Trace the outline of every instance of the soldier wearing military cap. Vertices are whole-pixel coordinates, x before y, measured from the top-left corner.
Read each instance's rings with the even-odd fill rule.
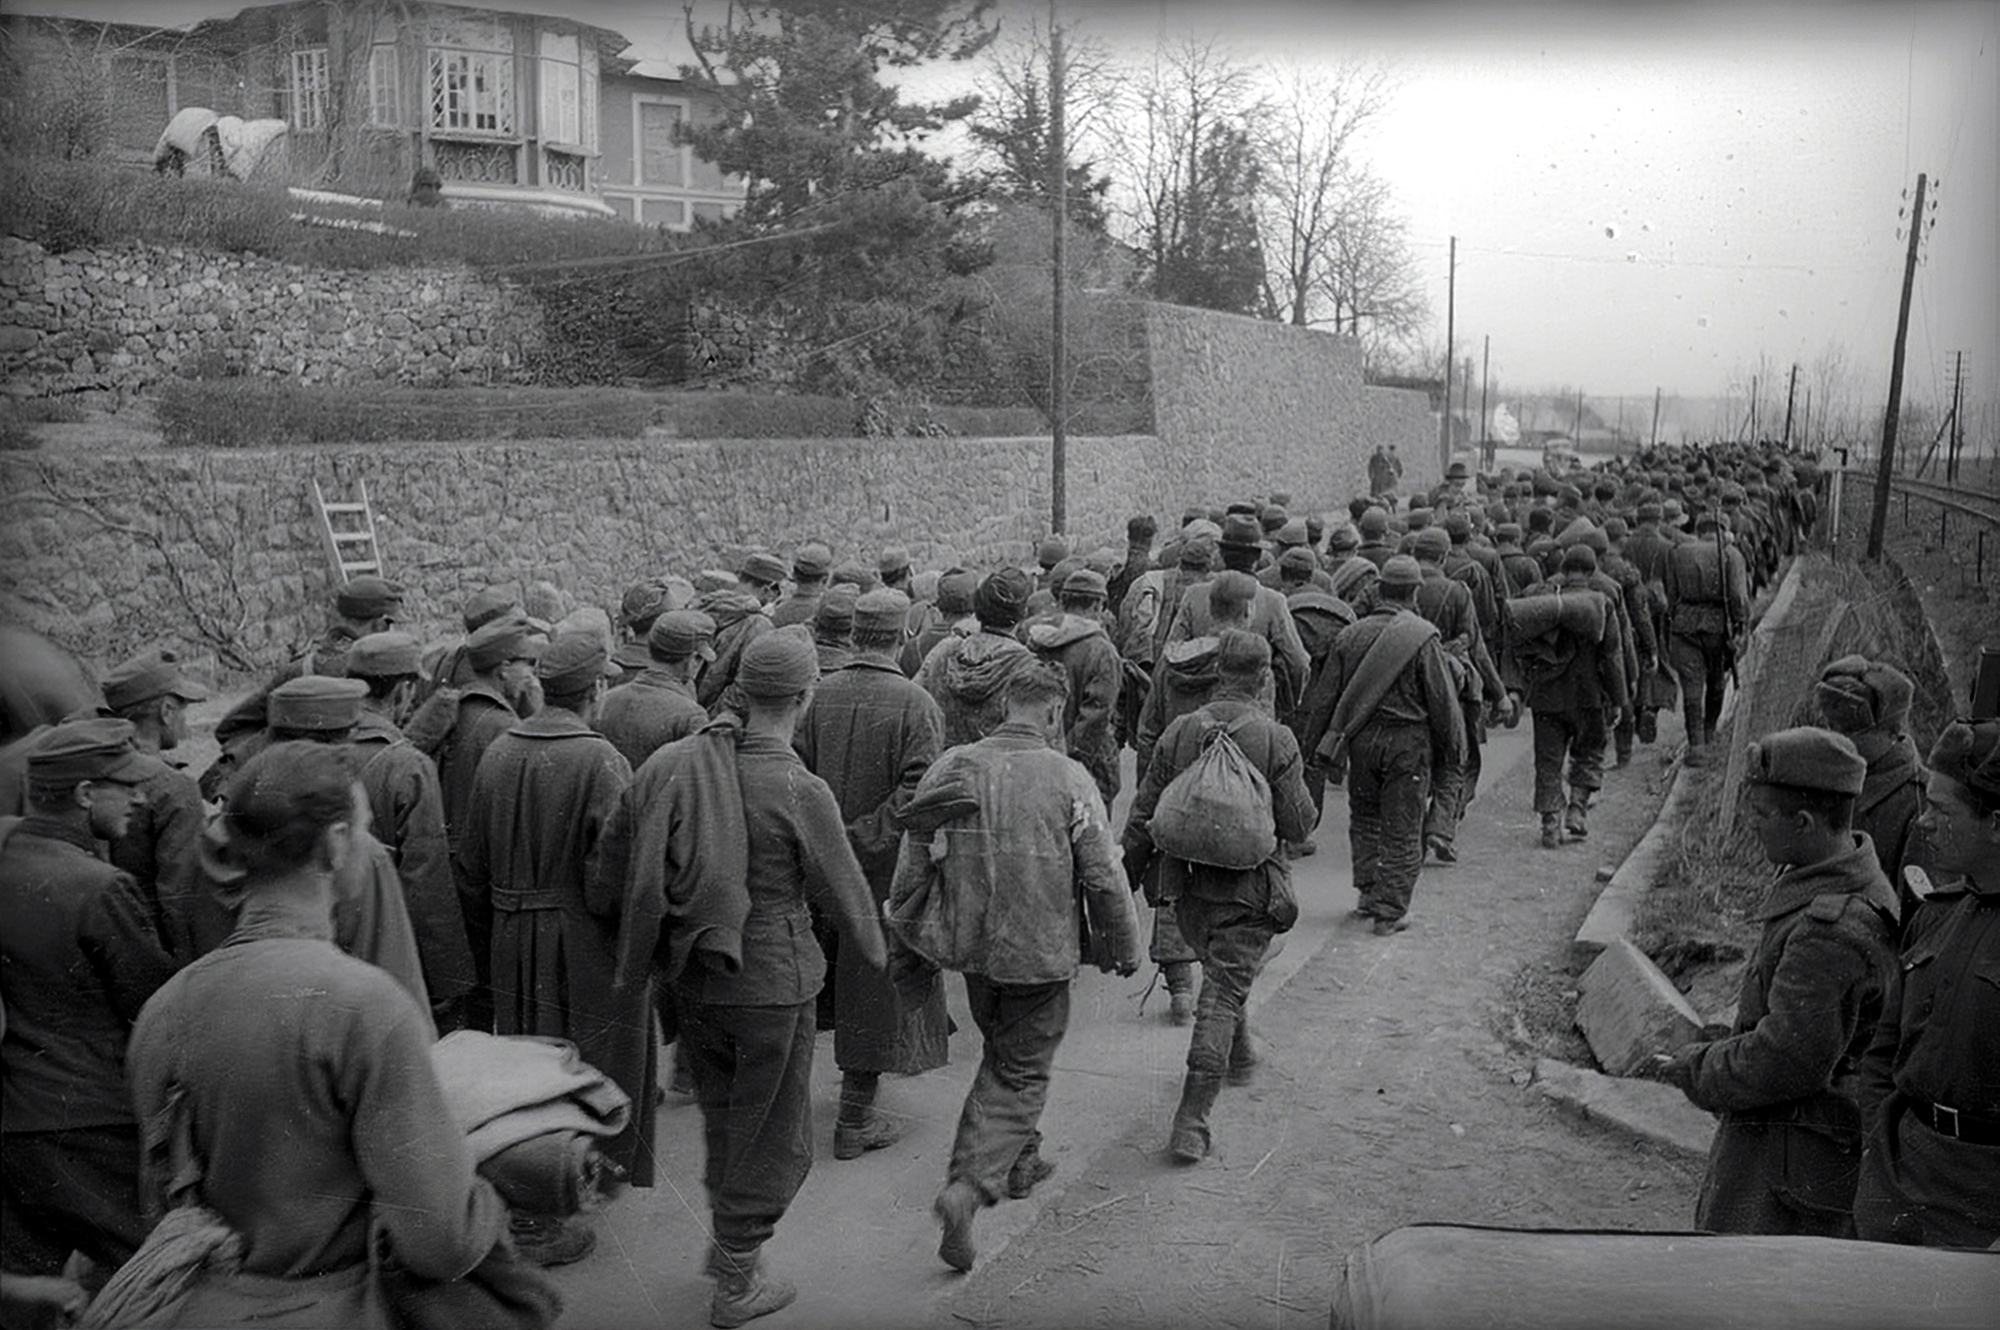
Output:
[[[647,645],[647,636],[660,615],[675,607],[668,586],[662,581],[650,580],[634,584],[623,595],[619,617],[622,640],[612,655],[612,661],[623,671],[616,683],[627,683],[646,668],[650,661]]]
[[[1747,630],[1751,595],[1741,552],[1726,541],[1716,514],[1708,509],[1696,519],[1694,538],[1671,549],[1663,563],[1663,588],[1671,632],[1666,653],[1678,677],[1686,725],[1687,761],[1694,766],[1706,761],[1720,714],[1724,677],[1734,664],[1737,638]]]
[[[1071,556],[1070,542],[1061,534],[1051,534],[1042,538],[1037,547],[1035,557],[1039,570],[1035,584],[1035,590],[1053,591],[1055,567]]]
[[[1869,1132],[1854,1209],[1857,1237],[1926,1246],[1984,1248],[2000,1242],[2000,985],[1992,981],[2000,971],[2000,720],[1953,721],[1933,745],[1920,821],[1933,869],[1946,883],[1918,908],[1905,936],[1901,985],[1892,989],[1861,1067],[1862,1094]]]
[[[1124,672],[1116,646],[1112,642],[1101,617],[1107,591],[1106,579],[1086,567],[1069,573],[1058,589],[1058,608],[1024,623],[1020,633],[1032,651],[1056,662],[1064,671],[1069,687],[1063,718],[1066,751],[1090,772],[1108,809],[1114,804],[1120,784],[1116,722]]]
[[[768,607],[774,604],[781,595],[786,576],[786,566],[773,554],[761,550],[750,553],[738,568],[737,577],[742,588],[756,596],[761,605]]]
[[[1925,771],[1908,729],[1914,685],[1909,676],[1887,663],[1852,654],[1831,662],[1823,668],[1814,695],[1823,721],[1829,729],[1847,735],[1868,763],[1867,777],[1854,809],[1854,828],[1869,835],[1885,875],[1897,889],[1906,927],[1911,922],[1918,900],[1904,879],[1905,864],[1923,864],[1921,838],[1916,833],[1916,823],[1923,806]]]
[[[977,630],[977,622],[973,614],[973,595],[979,580],[975,573],[955,566],[938,575],[932,607],[935,611],[923,629],[911,636],[897,658],[906,676],[914,679],[931,652],[946,638],[967,635]],[[918,609],[925,607],[913,605],[913,616]]]
[[[1522,630],[1509,636],[1510,653],[1524,681],[1523,700],[1534,716],[1535,808],[1540,817],[1542,847],[1555,849],[1566,841],[1588,838],[1588,809],[1602,782],[1608,715],[1622,718],[1630,709],[1629,675],[1625,664],[1628,650],[1617,602],[1600,581],[1595,553],[1590,544],[1577,540],[1563,551],[1558,575],[1526,589],[1524,598],[1565,597],[1571,605],[1588,605],[1595,616],[1587,623],[1558,620],[1533,636]]]
[[[1305,752],[1330,772],[1347,771],[1353,880],[1360,897],[1354,914],[1371,921],[1378,937],[1402,931],[1424,857],[1424,821],[1433,771],[1464,763],[1466,739],[1456,686],[1435,626],[1413,608],[1424,575],[1415,558],[1398,554],[1384,563],[1378,585],[1379,602],[1370,613],[1340,633],[1305,702]]]
[[[841,949],[878,970],[886,959],[874,898],[848,840],[846,821],[826,783],[808,770],[793,745],[797,724],[811,702],[819,671],[813,646],[788,629],[765,634],[745,649],[738,680],[746,716],[721,720],[649,757],[620,801],[602,847],[595,895],[618,921],[617,974],[620,989],[646,993],[655,981],[671,986],[684,1059],[693,1074],[707,1135],[706,1179],[713,1237],[705,1268],[716,1281],[710,1316],[714,1325],[740,1325],[792,1303],[798,1289],[769,1270],[760,1254],[811,1168],[811,1088],[816,996],[825,978],[825,960],[810,927],[808,901],[816,902],[842,929]]]
[[[1765,927],[1744,969],[1736,1019],[1727,1037],[1693,1043],[1654,1058],[1660,1075],[1681,1088],[1694,1104],[1721,1116],[1695,1212],[1697,1228],[1722,1233],[1846,1236],[1854,1230],[1852,1212],[1864,1133],[1860,1064],[1896,980],[1897,901],[1865,836],[1851,829],[1852,808],[1865,780],[1866,764],[1849,740],[1823,728],[1801,727],[1771,734],[1747,748],[1745,811],[1767,859],[1780,870],[1757,912]]]
[[[140,1136],[126,1082],[125,1053],[131,1027],[148,997],[175,972],[176,963],[161,946],[147,902],[130,875],[97,857],[96,843],[120,838],[139,787],[154,768],[134,745],[134,726],[120,718],[67,719],[45,735],[27,763],[28,812],[0,847],[0,1000],[7,1018],[0,1046],[0,1146],[7,1166],[0,1173],[0,1258],[9,1272],[53,1276],[76,1249],[109,1270],[128,1259],[148,1230],[139,1200]]]
[[[343,676],[346,650],[359,638],[392,628],[402,613],[403,587],[376,575],[361,575],[350,580],[335,591],[333,620],[309,652],[290,663],[262,688],[241,701],[218,721],[214,736],[223,751],[201,779],[203,796],[215,799],[238,764],[240,742],[260,733],[266,728],[265,700],[272,689],[286,681],[304,675]]]
[[[715,620],[698,610],[682,609],[664,613],[653,622],[646,639],[647,664],[634,679],[609,690],[598,708],[592,726],[607,738],[634,769],[661,746],[694,732],[709,720],[706,711],[695,698],[694,681],[701,667],[715,656]]]
[[[358,714],[346,740],[358,756],[357,777],[371,809],[371,832],[385,846],[401,882],[434,1015],[441,1031],[459,1029],[466,1021],[466,1006],[477,981],[452,868],[441,789],[434,763],[407,741],[395,721],[421,682],[421,649],[414,636],[392,631],[359,639],[347,653],[347,674],[367,687],[358,701]]]
[[[818,653],[821,673],[825,675],[844,667],[851,655],[856,601],[861,593],[854,587],[844,585],[827,591],[819,601],[810,623],[810,631]]]
[[[972,609],[977,621],[977,632],[943,638],[921,665],[914,680],[937,701],[943,714],[946,747],[973,742],[986,735],[1005,718],[1004,686],[1014,670],[1031,657],[1016,633],[1033,590],[1033,582],[1024,570],[1004,566],[980,581],[973,591]]]
[[[168,757],[187,736],[186,704],[208,699],[208,690],[186,677],[173,651],[161,649],[144,653],[117,666],[101,680],[105,714],[130,721],[135,727],[135,744],[149,759],[150,772],[138,787],[124,834],[109,844],[110,863],[131,875],[147,901],[162,945],[171,948],[177,932],[168,919],[180,875],[191,858],[206,817],[198,781]]]
[[[632,772],[612,743],[589,727],[612,667],[603,643],[592,634],[556,636],[535,662],[545,705],[495,738],[478,761],[470,811],[457,851],[462,887],[475,908],[489,919],[487,960],[496,1034],[558,1037],[575,1043],[584,1061],[609,1075],[633,1099],[635,1124],[653,1102],[658,1057],[645,993],[614,988],[615,929],[588,895],[597,846]],[[592,1249],[596,1234],[582,1222],[516,1212],[512,1228],[524,1255],[542,1265],[574,1261]],[[634,1125],[608,1147],[638,1186],[652,1183],[651,1153],[639,1149],[641,1127]]]
[[[1456,864],[1456,830],[1478,788],[1487,703],[1498,707],[1506,693],[1491,658],[1476,608],[1473,585],[1446,574],[1444,563],[1450,552],[1450,538],[1444,530],[1431,526],[1417,533],[1413,552],[1424,578],[1413,601],[1416,611],[1436,626],[1452,670],[1466,731],[1465,762],[1434,772],[1424,830],[1425,850],[1441,864]],[[1476,575],[1480,570],[1468,561],[1467,567]]]
[[[487,586],[467,599],[461,611],[461,620],[467,637],[487,624],[503,618],[526,615],[515,590]],[[445,647],[434,647],[435,660],[427,653],[428,667],[425,680],[419,690],[419,703],[441,687],[458,688],[471,681],[473,673],[465,659],[466,641],[462,640]]]
[[[943,718],[933,698],[903,675],[895,660],[910,602],[901,592],[883,588],[866,593],[853,605],[852,656],[842,668],[823,676],[797,729],[794,746],[810,771],[826,782],[840,808],[850,844],[878,904],[887,900],[901,835],[896,819],[942,748]],[[918,1074],[946,1063],[948,1026],[942,985],[934,982],[901,991],[853,949],[840,945],[837,922],[828,918],[815,927],[824,950],[830,947],[832,1012],[836,1060],[843,1076],[834,1139],[835,1158],[844,1160],[889,1145],[902,1135],[903,1127],[876,1107],[881,1074]]]
[[[814,541],[802,545],[794,555],[792,563],[792,589],[772,607],[771,620],[774,626],[782,627],[794,623],[811,623],[827,588],[827,580],[833,568],[832,550],[823,543]]]

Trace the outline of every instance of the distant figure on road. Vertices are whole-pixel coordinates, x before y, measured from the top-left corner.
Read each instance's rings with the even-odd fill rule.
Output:
[[[1040,1123],[1056,1052],[1068,1028],[1071,985],[1082,959],[1126,976],[1139,964],[1136,916],[1101,798],[1087,770],[1059,750],[1067,685],[1060,666],[1032,658],[1015,669],[1005,687],[1005,718],[987,737],[947,751],[931,766],[903,815],[905,834],[887,912],[898,955],[891,970],[922,985],[938,968],[962,971],[973,1018],[984,1040],[982,1059],[959,1121],[946,1184],[933,1205],[943,1227],[938,1256],[955,1270],[970,1271],[975,1259],[971,1225],[978,1210],[1004,1197],[1023,1198],[1054,1170],[1040,1155]],[[1078,927],[1081,919],[1091,934],[1087,949]]]
[[[1865,777],[1865,763],[1850,741],[1825,729],[1801,727],[1769,735],[1746,750],[1746,809],[1767,858],[1781,869],[1758,912],[1765,928],[1745,968],[1736,1021],[1729,1036],[1656,1056],[1660,1076],[1681,1088],[1695,1105],[1721,1116],[1694,1216],[1697,1227],[1719,1233],[1843,1237],[1850,1233],[1863,1134],[1860,1065],[1896,980],[1896,901],[1866,836],[1851,829],[1852,809]]]

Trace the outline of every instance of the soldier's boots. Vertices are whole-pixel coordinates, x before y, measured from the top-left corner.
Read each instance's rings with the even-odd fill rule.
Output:
[[[867,1152],[884,1148],[893,1144],[903,1136],[903,1128],[871,1108],[861,1122],[836,1121],[834,1147],[835,1158],[839,1160],[852,1160]]]
[[[1208,1118],[1224,1082],[1222,1074],[1189,1069],[1185,1077],[1182,1096],[1176,1112],[1168,1144],[1169,1152],[1176,1162],[1188,1164],[1198,1163],[1209,1154],[1212,1144]]]
[[[1561,814],[1550,811],[1541,813],[1541,846],[1546,849],[1557,849],[1563,844],[1562,837]]]
[[[710,1325],[728,1330],[791,1305],[798,1291],[794,1284],[770,1273],[762,1261],[760,1251],[735,1252],[711,1244],[707,1270],[717,1283],[711,1304]]]
[[[1570,800],[1564,819],[1564,832],[1571,838],[1579,840],[1586,839],[1588,835],[1587,816],[1588,794],[1580,798]]]
[[[563,1216],[512,1211],[509,1216],[509,1228],[518,1255],[537,1266],[548,1267],[569,1264],[582,1259],[594,1250],[597,1238],[595,1231],[581,1216]]]
[[[938,1255],[948,1266],[962,1273],[970,1271],[976,1259],[976,1251],[972,1238],[972,1222],[982,1203],[981,1191],[973,1184],[961,1178],[950,1182],[934,1201],[933,1210],[942,1227]]]
[[[1165,962],[1162,967],[1169,990],[1169,1018],[1172,1024],[1179,1026],[1191,1026],[1195,1013],[1195,995],[1192,962]]]
[[[1262,1042],[1248,1029],[1247,1025],[1240,1026],[1231,1049],[1226,1076],[1228,1085],[1240,1087],[1253,1083],[1256,1068],[1262,1060]]]

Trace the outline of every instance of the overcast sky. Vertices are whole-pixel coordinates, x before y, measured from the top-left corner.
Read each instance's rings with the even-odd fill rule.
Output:
[[[2000,0],[1947,3],[1558,5],[1330,3],[1123,3],[1118,0],[1058,0],[1065,24],[1136,60],[1163,34],[1219,35],[1249,63],[1381,61],[1397,86],[1389,111],[1362,148],[1405,212],[1443,341],[1447,238],[1458,236],[1457,337],[1461,357],[1491,335],[1494,378],[1517,387],[1571,385],[1598,394],[1723,393],[1765,361],[1777,377],[1796,359],[1804,374],[1830,344],[1844,346],[1862,399],[1885,396],[1904,252],[1897,215],[1920,170],[1943,182],[1913,305],[1906,396],[1933,401],[1949,396],[1949,354],[1962,349],[1975,395],[1993,398],[2000,350]],[[674,0],[505,0],[501,8],[569,14],[625,33],[648,72],[669,73],[687,53]],[[8,9],[172,23],[241,7],[179,0],[7,0]],[[957,68],[916,80],[913,92],[955,91],[972,73]],[[1008,27],[1048,14],[1044,4],[1002,0]]]

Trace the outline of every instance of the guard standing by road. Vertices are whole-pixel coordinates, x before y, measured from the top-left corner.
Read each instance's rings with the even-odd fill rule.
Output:
[[[1940,736],[1929,755],[1930,776],[1920,823],[1936,870],[1962,876],[1963,890],[1937,892],[1916,912],[1902,956],[1902,983],[1885,1008],[1860,1072],[1870,1131],[1853,1211],[1857,1234],[1864,1239],[1931,1246],[1987,1247],[2000,1240],[2000,985],[1992,981],[2000,971],[2000,719],[1953,723]]]
[[[1698,1106],[1721,1116],[1694,1216],[1697,1227],[1718,1233],[1847,1236],[1850,1232],[1863,1133],[1859,1067],[1895,981],[1896,902],[1865,835],[1852,831],[1851,815],[1867,766],[1849,740],[1824,729],[1801,727],[1769,735],[1746,750],[1747,810],[1766,857],[1781,869],[1758,912],[1765,928],[1745,968],[1736,1021],[1729,1036],[1656,1056],[1657,1070]]]
[[[1414,557],[1396,555],[1382,566],[1378,607],[1341,633],[1307,700],[1307,751],[1333,771],[1348,767],[1352,878],[1360,898],[1354,914],[1370,920],[1378,937],[1402,931],[1423,858],[1423,824],[1433,769],[1464,762],[1466,739],[1457,694],[1435,626],[1414,612],[1414,597],[1423,575]]]

